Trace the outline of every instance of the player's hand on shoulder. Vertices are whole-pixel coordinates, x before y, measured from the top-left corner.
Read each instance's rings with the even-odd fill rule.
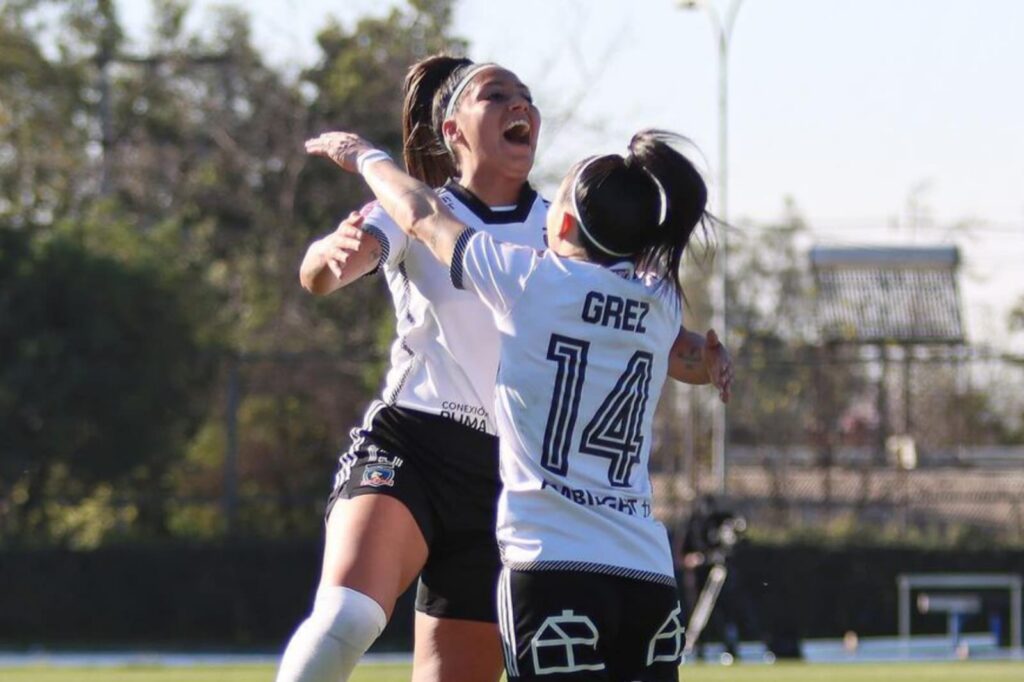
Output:
[[[364,218],[357,212],[352,212],[333,232],[318,240],[316,247],[323,262],[339,280],[342,279],[346,265],[351,257],[359,251],[364,235],[362,225]]]
[[[339,131],[332,131],[320,135],[305,142],[305,148],[307,153],[314,156],[320,156],[330,159],[345,170],[354,173],[358,172],[357,162],[359,155],[375,149],[373,145],[354,133]]]
[[[707,332],[705,339],[705,343],[702,353],[703,359],[710,381],[719,391],[720,398],[723,403],[728,403],[731,395],[731,384],[734,374],[733,364],[729,353],[718,337],[716,332],[712,329]]]

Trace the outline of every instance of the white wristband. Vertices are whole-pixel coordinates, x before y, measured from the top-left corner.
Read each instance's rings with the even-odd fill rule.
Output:
[[[357,171],[359,174],[363,174],[365,167],[370,164],[383,160],[391,160],[391,157],[384,151],[377,149],[371,149],[358,155],[357,160]]]

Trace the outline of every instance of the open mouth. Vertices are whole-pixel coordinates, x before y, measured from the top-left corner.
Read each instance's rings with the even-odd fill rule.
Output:
[[[504,139],[510,143],[522,145],[529,145],[531,141],[530,138],[531,127],[529,122],[524,119],[518,119],[509,122],[505,127],[503,134]]]

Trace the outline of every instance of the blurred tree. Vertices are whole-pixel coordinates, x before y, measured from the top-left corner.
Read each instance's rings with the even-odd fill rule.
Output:
[[[110,489],[134,510],[138,532],[157,537],[166,534],[164,509],[167,472],[174,466],[204,413],[209,371],[197,333],[200,305],[182,300],[187,289],[176,285],[174,273],[155,268],[155,263],[129,265],[90,252],[66,237],[32,241],[26,231],[0,223],[0,394],[0,503],[4,508],[2,534],[6,541],[43,541],[62,505],[91,496],[100,486]]]
[[[1024,330],[1024,297],[1021,297],[1017,302],[1011,311],[1009,317],[1009,328],[1013,331],[1019,331]]]
[[[432,54],[443,52],[460,55],[465,52],[467,42],[450,36],[454,0],[409,0],[409,10],[394,8],[386,18],[362,18],[351,31],[332,21],[316,38],[324,55],[320,63],[303,73],[303,81],[318,93],[309,106],[309,130],[315,132],[343,127],[356,130],[376,144],[398,156],[401,152],[401,84],[410,65]],[[298,205],[305,225],[328,225],[347,212],[356,201],[370,196],[362,184],[349,180],[338,182],[343,177],[327,164],[322,162],[308,167],[303,176],[303,201]]]
[[[159,328],[185,346],[178,360],[137,371],[137,376],[178,392],[165,405],[204,405],[206,366],[185,351],[201,347],[222,349],[221,390],[239,393],[237,452],[243,493],[262,511],[245,524],[253,532],[318,531],[308,520],[312,505],[322,504],[338,442],[377,388],[393,328],[390,302],[380,281],[358,283],[347,293],[316,300],[298,287],[296,267],[307,243],[368,197],[363,187],[322,161],[307,162],[301,142],[311,134],[343,123],[395,149],[400,137],[401,80],[408,65],[432,52],[465,47],[448,36],[453,0],[414,0],[383,18],[362,20],[349,30],[334,22],[319,35],[323,61],[296,80],[265,64],[240,8],[219,8],[198,35],[184,30],[187,1],[156,0],[154,32],[139,50],[128,52],[112,0],[13,0],[0,8],[0,220],[21,250],[41,260],[22,281],[18,312],[53,303],[32,297],[69,287],[80,298],[64,303],[95,322],[69,331],[55,322],[38,332],[58,345],[46,361],[91,378],[50,396],[48,415],[61,415],[62,429],[101,433],[64,440],[56,453],[40,438],[21,440],[0,485],[1,503],[20,510],[8,520],[24,532],[73,527],[42,511],[59,480],[61,499],[117,502],[145,493],[161,511],[168,508],[162,494],[216,496],[226,489],[225,451],[230,448],[232,415],[214,407],[190,446],[180,438],[143,439],[141,422],[161,416],[141,398],[118,409],[82,397],[105,389],[95,380],[106,359],[76,350],[98,347],[122,324],[127,332],[156,314],[143,305],[147,295],[161,301]],[[209,535],[224,531],[223,518],[176,503],[168,520],[139,510],[140,527]],[[124,439],[137,438],[135,447],[104,447],[107,425],[91,408],[141,420],[124,426]],[[30,325],[22,329],[11,317],[12,343],[33,345]],[[96,286],[73,279],[69,263],[77,257]],[[1,388],[14,406],[25,386],[5,382]],[[24,355],[11,355],[11,373],[33,366]],[[14,282],[17,259],[7,258],[0,277]],[[101,480],[117,481],[116,495],[94,493]],[[192,433],[194,413],[186,409],[181,417],[192,426],[174,426],[178,433]],[[141,344],[138,358],[125,358],[124,367],[152,358]],[[266,529],[267,519],[284,520]]]
[[[255,361],[245,365],[247,391],[240,410],[241,466],[246,493],[254,500],[258,492],[272,495],[283,504],[270,514],[264,505],[251,505],[241,510],[240,527],[295,537],[295,533],[317,534],[319,527],[309,525],[310,512],[322,504],[337,448],[377,388],[386,365],[387,351],[394,334],[394,317],[389,296],[379,280],[355,284],[353,290],[315,300],[295,285],[295,265],[310,240],[332,229],[338,219],[370,198],[363,184],[321,160],[306,161],[299,138],[294,146],[301,170],[289,206],[294,255],[279,290],[287,292],[275,317],[278,323],[277,338],[288,335],[287,350],[338,349],[344,357],[332,363],[314,358],[294,359],[287,366]],[[453,0],[416,0],[380,19],[363,18],[349,31],[334,22],[317,36],[324,56],[317,66],[302,73],[302,87],[308,98],[301,123],[300,138],[345,125],[397,153],[401,146],[401,83],[410,64],[438,51],[462,51],[463,42],[449,37]],[[294,320],[291,327],[281,328],[286,320]],[[304,419],[304,428],[295,428],[298,421]]]
[[[59,44],[57,59],[43,54],[38,35],[43,29],[34,18],[34,10],[47,3],[22,1],[0,5],[0,216],[14,226],[45,225],[78,209],[87,194],[97,187],[97,178],[89,178],[95,169],[91,158],[89,112],[91,106],[83,97],[83,87],[88,74],[88,65],[68,57],[64,43]]]
[[[787,200],[784,218],[777,224],[750,231],[740,230],[730,241],[730,276],[728,284],[730,339],[740,365],[734,400],[729,409],[730,440],[739,444],[780,445],[802,442],[812,428],[815,402],[813,304],[810,276],[804,252],[807,228],[792,202]]]
[[[843,444],[843,417],[867,386],[863,365],[848,361],[841,349],[821,346],[816,331],[813,284],[806,253],[809,240],[808,229],[792,200],[787,199],[781,222],[757,230],[741,231],[730,242],[729,316],[730,336],[737,362],[737,379],[728,413],[730,443],[754,449],[770,477],[773,503],[777,512],[784,513],[787,494],[787,462],[794,448],[807,447],[822,468],[825,503],[832,501],[831,469],[838,447]]]

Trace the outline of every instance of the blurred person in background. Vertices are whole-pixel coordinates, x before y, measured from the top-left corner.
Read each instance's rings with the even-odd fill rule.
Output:
[[[747,523],[744,517],[730,510],[720,509],[714,495],[704,495],[697,500],[689,517],[680,532],[675,533],[674,550],[677,568],[681,569],[681,592],[688,611],[692,618],[702,594],[707,587],[712,569],[717,565],[726,569],[725,578],[718,593],[711,600],[711,612],[703,632],[723,641],[727,661],[738,660],[741,628],[748,633],[760,635],[756,617],[742,585],[742,580],[733,560],[735,551],[747,529]],[[699,660],[704,658],[706,637],[694,632],[697,637],[695,651]]]

